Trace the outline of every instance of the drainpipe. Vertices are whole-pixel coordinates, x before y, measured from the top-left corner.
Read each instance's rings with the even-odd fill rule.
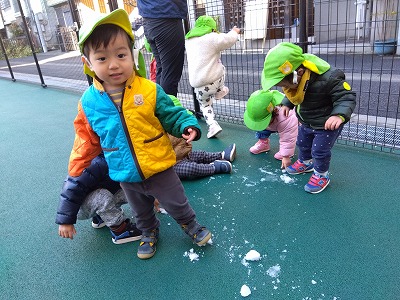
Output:
[[[36,27],[39,37],[43,50],[44,53],[48,52],[48,51],[45,39],[44,38],[41,24],[37,14],[33,14],[33,13],[31,14],[35,16],[34,17]]]

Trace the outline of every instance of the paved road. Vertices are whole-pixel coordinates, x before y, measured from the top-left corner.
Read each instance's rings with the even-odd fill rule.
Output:
[[[400,56],[380,56],[368,54],[329,54],[320,56],[331,64],[344,70],[358,97],[357,114],[389,118],[400,119]],[[226,51],[222,58],[227,70],[226,84],[230,89],[229,99],[245,101],[252,92],[260,87],[260,73],[262,69],[265,55],[260,53]],[[65,88],[81,92],[87,87],[87,81],[85,76],[82,72],[82,65],[78,51],[74,51],[65,53],[57,51],[36,54],[46,84],[58,85]],[[40,83],[37,69],[33,56],[16,59],[11,59],[10,63],[17,79],[24,77],[23,79],[32,78]],[[188,79],[186,63],[179,89],[182,94],[193,95]],[[5,60],[0,60],[0,76],[10,78],[10,74]],[[150,56],[144,55],[147,60]]]

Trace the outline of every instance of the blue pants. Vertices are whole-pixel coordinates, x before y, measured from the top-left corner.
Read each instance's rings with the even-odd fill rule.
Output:
[[[181,78],[184,63],[185,47],[185,37],[182,20],[180,19],[162,19],[144,18],[143,21],[144,32],[156,61],[157,70],[156,81],[164,90],[167,94],[177,96],[178,88],[178,84]]]
[[[261,131],[256,131],[255,136],[258,139],[265,139],[269,138],[272,133],[275,133],[275,131],[271,131],[266,129]]]
[[[314,168],[318,173],[323,173],[329,170],[330,163],[331,157],[331,150],[336,140],[340,134],[343,128],[342,124],[338,129],[334,130],[317,130],[305,125],[299,125],[298,135],[296,144],[298,148],[298,157],[301,161],[308,160],[312,159],[314,164]]]
[[[161,205],[178,224],[187,224],[194,220],[196,216],[194,211],[191,207],[185,194],[184,188],[179,178],[172,167],[164,171],[156,174],[141,182],[122,182],[121,186],[125,193],[128,202],[135,214],[137,228],[143,231],[150,231],[158,227],[160,223],[156,216],[154,208],[154,198],[158,199]]]

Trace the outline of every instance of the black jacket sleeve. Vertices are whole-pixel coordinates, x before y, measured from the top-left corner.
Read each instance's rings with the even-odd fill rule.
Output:
[[[108,167],[103,154],[101,154],[93,159],[90,166],[84,170],[82,174],[77,177],[67,176],[64,182],[60,195],[59,203],[57,211],[56,220],[56,224],[75,224],[77,219],[78,212],[81,206],[88,194],[97,189],[102,188],[106,189],[115,194],[120,188],[119,182],[112,181],[108,174]]]

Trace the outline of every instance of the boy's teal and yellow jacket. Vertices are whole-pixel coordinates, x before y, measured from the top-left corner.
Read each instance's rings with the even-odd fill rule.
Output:
[[[78,114],[74,121],[76,135],[70,158],[68,171],[70,176],[80,176],[84,169],[89,166],[92,160],[103,151],[109,168],[109,174],[112,179],[119,182],[139,182],[148,178],[173,166],[176,161],[175,154],[168,137],[167,132],[179,138],[189,128],[194,128],[197,132],[196,140],[200,138],[201,134],[200,128],[196,118],[188,113],[185,108],[174,105],[171,99],[160,86],[148,80],[133,74],[126,84],[121,105],[122,109],[119,111],[98,80],[94,78],[93,85],[86,90],[78,104]]]

